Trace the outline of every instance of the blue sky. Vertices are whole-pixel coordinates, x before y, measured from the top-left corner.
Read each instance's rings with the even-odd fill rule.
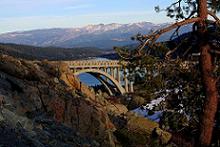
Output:
[[[154,7],[158,5],[162,6],[166,6],[174,0],[1,0],[0,5],[0,33],[15,31],[29,30],[33,29],[67,27],[78,27],[85,26],[89,24],[110,23],[129,23],[145,21],[149,21],[155,23],[160,23],[173,21],[166,17],[165,13],[159,13],[159,14],[154,11]]]

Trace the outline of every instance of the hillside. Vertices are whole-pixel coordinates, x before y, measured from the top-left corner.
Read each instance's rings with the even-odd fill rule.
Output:
[[[0,53],[10,55],[16,57],[23,58],[31,60],[41,60],[45,59],[50,60],[71,60],[87,58],[92,57],[100,56],[104,54],[106,54],[107,53],[97,48],[68,48],[48,47],[38,47],[25,45],[9,44],[0,44]]]
[[[155,140],[151,137],[154,133],[155,128],[159,133],[155,132],[158,137],[156,139],[166,145],[171,138],[171,134],[159,128],[159,124],[148,119],[143,118],[130,111],[119,101],[108,100],[99,95],[95,95],[93,91],[85,85],[81,83],[64,62],[33,61],[29,61],[0,54],[0,129],[1,133],[0,140],[0,146],[45,147],[51,147],[55,146],[64,147],[106,147],[127,146],[127,144],[141,146]]]

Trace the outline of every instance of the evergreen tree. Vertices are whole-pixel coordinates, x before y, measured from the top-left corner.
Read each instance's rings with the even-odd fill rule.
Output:
[[[143,64],[140,60],[144,57],[142,56],[153,57],[148,54],[158,54],[155,49],[161,48],[161,44],[156,42],[159,37],[163,34],[172,30],[176,28],[171,38],[171,39],[176,40],[178,39],[183,40],[179,45],[177,45],[172,49],[167,51],[164,55],[164,57],[180,57],[189,60],[189,56],[196,52],[200,54],[198,61],[199,61],[200,71],[205,98],[204,102],[202,105],[203,108],[200,117],[200,129],[199,142],[201,146],[210,146],[212,138],[213,130],[214,125],[215,127],[215,118],[218,106],[218,98],[219,96],[217,87],[217,83],[219,78],[216,75],[216,62],[215,57],[220,53],[219,49],[219,32],[214,32],[219,29],[219,20],[215,13],[219,10],[220,2],[216,0],[178,0],[177,2],[173,3],[165,9],[168,17],[175,18],[177,22],[167,27],[160,30],[156,31],[149,35],[143,35],[139,34],[133,38],[140,42],[140,44],[135,50],[127,50],[117,49],[120,56],[125,60],[130,61],[130,63]],[[191,33],[187,35],[186,40],[179,36],[178,32],[181,27],[188,24],[192,24],[193,28]],[[184,41],[189,42],[192,47],[184,49]],[[160,7],[154,7],[157,12],[161,11]],[[210,16],[214,19],[209,20],[208,16]],[[184,52],[178,50],[185,50]],[[153,67],[156,65],[154,63]]]

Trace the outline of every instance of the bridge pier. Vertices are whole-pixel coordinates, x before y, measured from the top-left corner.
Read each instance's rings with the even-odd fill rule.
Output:
[[[110,69],[111,76],[114,78],[115,78],[114,73],[114,68],[112,66]]]
[[[104,72],[107,73],[108,73],[108,68],[107,67],[103,67]],[[106,78],[105,79],[108,83],[108,79]]]
[[[102,68],[105,70],[103,71],[107,73],[107,67]]]
[[[134,92],[133,83],[134,82],[130,81],[129,86],[130,89],[129,90],[130,93],[133,93]]]
[[[125,90],[127,94],[129,92],[128,85],[128,80],[126,75],[124,75],[125,86]]]
[[[121,83],[121,78],[120,71],[120,67],[118,67],[116,73],[117,71],[117,80],[119,83],[120,85]]]

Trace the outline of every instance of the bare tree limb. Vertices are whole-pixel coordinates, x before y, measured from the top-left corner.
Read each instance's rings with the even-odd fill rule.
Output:
[[[166,53],[165,58],[168,59],[170,57],[168,56],[175,52],[178,48],[178,46],[176,47],[175,48],[171,50]]]
[[[151,35],[145,35],[144,38],[148,38],[154,36],[155,36],[155,39],[159,38],[161,34],[168,32],[177,27],[192,23],[200,21],[200,18],[198,17],[194,17],[196,18],[190,18],[192,19],[185,20],[178,22],[175,23],[165,28],[155,32]]]
[[[183,57],[186,56],[186,55],[192,48],[193,47],[190,47],[183,53]]]
[[[211,53],[219,54],[220,56],[220,51],[214,50],[210,50]]]
[[[170,55],[176,51],[179,47],[183,45],[183,42],[184,44],[187,39],[186,39],[183,41],[173,49],[167,52],[165,56],[166,59],[169,59],[169,55]],[[184,56],[190,51],[191,47],[189,48],[184,52],[183,56]]]
[[[175,28],[178,27],[188,24],[193,23],[200,21],[200,18],[198,17],[194,17],[196,18],[193,18],[185,20],[178,22],[175,23],[165,28],[155,32],[153,34],[149,35],[144,35],[143,38],[147,40],[138,48],[139,52],[138,50],[139,54],[149,42],[154,42],[163,34],[170,31]]]
[[[216,83],[220,80],[220,76],[219,75],[216,79]]]
[[[122,53],[117,52],[118,56],[124,60],[131,60],[133,58],[129,57],[131,55],[129,54],[130,55],[127,54],[128,57],[125,57],[127,56],[120,54]]]
[[[216,17],[216,14],[211,11],[208,11],[208,14],[214,18],[217,22],[218,23],[220,23],[220,19],[219,19],[217,15]]]
[[[120,53],[119,54],[120,57],[126,60],[132,59],[133,58],[138,57],[142,55],[142,51],[145,47],[146,46],[151,43],[155,42],[161,35],[174,29],[175,28],[180,27],[184,25],[194,23],[200,21],[200,18],[199,17],[195,17],[190,19],[189,19],[178,22],[175,23],[158,31],[153,32],[151,35],[144,35],[143,34],[142,39],[146,41],[144,41],[138,46],[137,50],[137,54],[132,56],[133,57],[126,56],[128,57],[126,57]]]
[[[175,36],[177,36],[179,37],[179,30],[181,26],[178,26],[172,34],[170,38],[171,41]]]

